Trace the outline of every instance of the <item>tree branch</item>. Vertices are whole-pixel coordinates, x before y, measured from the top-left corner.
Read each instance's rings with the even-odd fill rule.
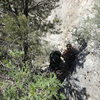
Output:
[[[12,9],[11,4],[9,0],[6,0],[7,4],[6,6],[9,6],[5,8],[7,9],[7,10],[16,15],[18,15],[18,8],[13,8]],[[13,6],[14,6],[14,5],[13,4]]]
[[[8,1],[10,0],[6,0],[8,7],[9,8],[5,8],[8,10],[14,13],[13,8],[12,10],[11,3]]]
[[[28,16],[28,6],[29,0],[25,0],[25,3],[24,14],[27,18]]]
[[[36,4],[32,7],[29,8],[28,11],[33,10],[35,10],[35,8],[40,6],[48,2],[47,0],[43,1],[45,0],[41,1]]]

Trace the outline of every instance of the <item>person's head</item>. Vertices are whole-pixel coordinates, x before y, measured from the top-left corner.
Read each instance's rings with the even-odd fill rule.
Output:
[[[71,49],[72,47],[72,45],[70,44],[68,44],[66,45],[67,49]]]

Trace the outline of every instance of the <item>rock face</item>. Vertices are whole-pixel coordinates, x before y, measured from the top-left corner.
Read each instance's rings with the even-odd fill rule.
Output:
[[[52,45],[57,46],[55,47],[61,50],[65,47],[65,42],[70,40],[71,43],[73,41],[72,36],[72,30],[80,24],[82,19],[86,18],[87,16],[91,16],[91,9],[93,6],[94,0],[60,0],[59,4],[58,2],[59,7],[58,7],[52,11],[51,15],[48,18],[48,20],[52,21],[55,17],[59,18],[60,21],[61,19],[61,25],[59,26],[62,32],[63,33],[58,35],[54,34],[56,35],[51,35],[47,34],[47,40],[49,41],[50,45]]]
[[[100,100],[100,39],[99,41],[97,40],[90,39],[87,43],[87,44],[86,48],[83,48],[83,49],[78,56],[78,58],[76,61],[76,72],[72,75],[70,80],[69,81],[71,85],[66,87],[65,90],[67,92],[65,92],[68,97],[69,97],[68,100]],[[48,20],[51,20],[56,16],[62,21],[60,27],[62,31],[62,33],[57,35],[58,34],[53,34],[51,35],[47,34],[47,38],[46,38],[49,42],[51,46],[53,45],[58,49],[62,51],[65,47],[65,45],[66,41],[70,41],[73,45],[74,43],[73,41],[72,30],[80,24],[82,20],[86,18],[88,16],[93,16],[93,14],[91,14],[91,9],[93,6],[94,2],[93,1],[95,0],[60,0],[59,5],[59,7],[52,11],[51,16],[48,17]],[[72,93],[70,93],[71,88],[74,92]],[[94,32],[93,34],[95,34]],[[80,95],[77,95],[78,94]]]
[[[86,47],[86,51],[84,51],[83,50],[82,55],[85,55],[83,58],[82,61],[84,61],[83,65],[81,64],[76,63],[77,68],[76,71],[72,76],[72,78],[70,81],[78,86],[82,88],[86,88],[87,93],[89,96],[89,98],[87,99],[92,100],[99,100],[100,98],[100,53],[99,55],[100,51],[100,42],[96,41],[90,41],[88,44],[87,49]],[[86,55],[84,54],[87,54],[84,52],[88,52],[88,51],[90,52]],[[73,80],[73,79],[77,79],[79,81]],[[81,57],[80,54],[79,57]],[[80,59],[79,61],[81,61]]]

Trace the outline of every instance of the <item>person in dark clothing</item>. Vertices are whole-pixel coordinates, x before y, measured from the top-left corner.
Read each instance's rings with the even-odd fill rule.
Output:
[[[50,71],[55,73],[57,77],[57,79],[61,81],[62,83],[65,78],[65,74],[63,70],[65,70],[63,66],[64,66],[63,60],[61,59],[62,55],[60,51],[52,51],[50,54],[50,62],[49,69]]]
[[[66,47],[67,47],[63,53],[62,56],[65,62],[65,67],[67,70],[68,71],[72,71],[74,67],[73,66],[74,63],[77,55],[78,53],[78,51],[74,48],[73,48],[71,44],[67,44]]]
[[[61,56],[61,52],[59,51],[52,51],[50,54],[50,63],[49,67],[51,71],[54,71],[60,69],[60,66],[62,62]]]
[[[65,77],[69,77],[72,73],[74,70],[74,66],[73,65],[75,61],[77,54],[77,50],[74,48],[73,48],[71,44],[67,44],[66,46],[67,48],[63,53],[62,55],[60,51],[52,51],[50,54],[50,63],[49,68],[50,72],[54,72],[57,76],[57,77],[62,83],[64,81]],[[61,58],[62,56],[65,62],[63,62],[63,60]]]

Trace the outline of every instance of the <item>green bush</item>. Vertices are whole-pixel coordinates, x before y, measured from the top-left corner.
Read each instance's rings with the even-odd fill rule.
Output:
[[[0,82],[0,85],[2,93],[3,97],[2,95],[3,100],[56,100],[53,98],[57,98],[55,99],[59,100],[59,98],[63,98],[61,100],[65,97],[63,94],[58,94],[58,90],[60,89],[62,85],[54,73],[50,73],[50,75],[46,75],[46,73],[41,73],[38,71],[37,70],[38,74],[39,75],[35,75],[35,73],[32,73],[30,69],[28,67],[24,67],[21,69],[20,69],[15,66],[10,62],[9,66],[10,70],[7,74],[8,79],[2,82]]]
[[[58,100],[58,92],[57,92],[60,88],[61,84],[57,79],[55,74],[50,74],[50,77],[38,76],[35,77],[35,82],[31,84],[30,83],[29,89],[30,87],[30,92],[29,95],[31,99],[32,97],[32,100],[53,100],[54,98],[52,97],[54,97]]]

